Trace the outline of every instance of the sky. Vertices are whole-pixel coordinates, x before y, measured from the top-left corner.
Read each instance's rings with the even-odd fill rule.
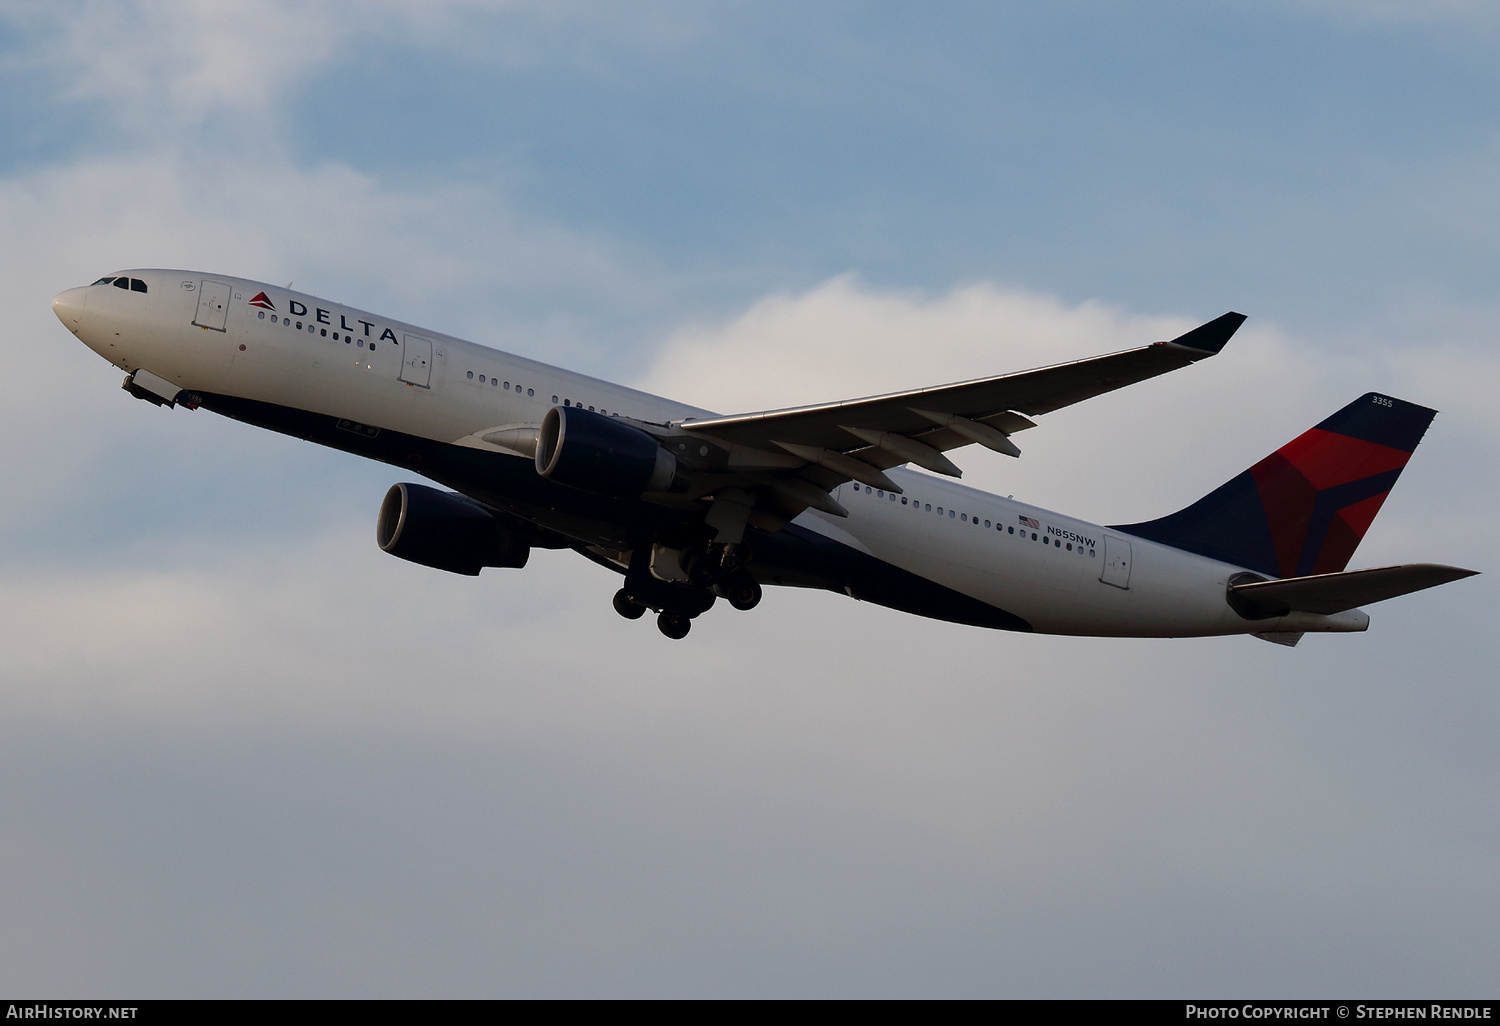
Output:
[[[385,0],[0,0],[0,298],[9,315],[0,394],[0,679],[0,991],[67,997],[981,996],[998,997],[1493,997],[1500,982],[1500,706],[1495,687],[1500,354],[1500,17],[1490,3],[1334,0],[1004,3]],[[461,578],[389,558],[372,541],[376,509],[398,472],[212,416],[142,404],[50,314],[54,293],[125,267],[187,267],[270,281],[727,413],[816,402],[1022,369],[1164,339],[1232,308],[1251,320],[1215,360],[1040,418],[1017,460],[963,449],[966,482],[1102,523],[1132,523],[1183,507],[1365,391],[1385,391],[1441,411],[1351,565],[1427,561],[1477,568],[1485,575],[1372,607],[1368,634],[1307,638],[1294,650],[1250,639],[1108,640],[1013,635],[922,620],[829,594],[773,589],[752,613],[714,608],[681,643],[611,612],[614,576],[570,553],[536,551],[528,567]]]

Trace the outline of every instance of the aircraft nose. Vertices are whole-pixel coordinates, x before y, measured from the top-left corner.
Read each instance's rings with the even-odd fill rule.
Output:
[[[53,312],[63,324],[75,333],[79,331],[88,293],[87,287],[76,287],[64,291],[55,296],[52,302]]]

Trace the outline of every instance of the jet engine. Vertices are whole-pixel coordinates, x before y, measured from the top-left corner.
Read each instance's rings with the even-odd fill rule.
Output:
[[[637,498],[646,492],[667,490],[676,474],[676,459],[647,432],[620,420],[575,407],[551,407],[544,416],[536,445],[535,464],[539,475],[562,484],[618,498]]]
[[[399,483],[392,486],[384,498],[377,520],[377,542],[384,551],[410,561],[455,573],[474,576],[484,567],[523,567],[529,558],[530,544],[477,503],[461,495],[417,484]]]

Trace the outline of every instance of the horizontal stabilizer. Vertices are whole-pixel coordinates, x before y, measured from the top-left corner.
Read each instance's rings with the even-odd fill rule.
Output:
[[[1473,576],[1477,571],[1436,564],[1409,564],[1402,565],[1232,585],[1230,589],[1231,598],[1239,600],[1236,605],[1254,613],[1256,618],[1282,616],[1293,610],[1329,615]]]

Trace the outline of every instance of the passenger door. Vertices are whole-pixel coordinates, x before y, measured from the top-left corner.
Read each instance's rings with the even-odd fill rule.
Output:
[[[430,382],[432,359],[432,344],[430,340],[405,333],[403,337],[402,356],[402,367],[399,380],[424,388],[430,387]]]
[[[1128,590],[1132,558],[1132,549],[1130,541],[1116,536],[1104,535],[1103,568],[1100,578],[1101,583]]]
[[[222,332],[226,330],[227,308],[232,289],[229,284],[204,279],[200,284],[198,306],[192,323],[197,326]]]

